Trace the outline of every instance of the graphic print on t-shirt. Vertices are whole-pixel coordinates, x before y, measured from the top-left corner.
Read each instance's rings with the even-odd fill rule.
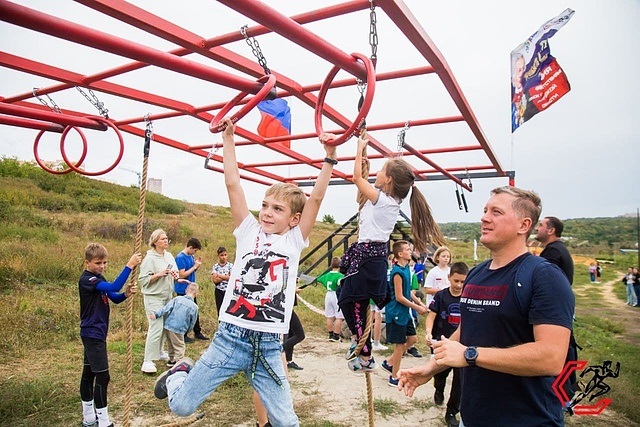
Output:
[[[500,306],[500,305],[508,291],[508,285],[487,286],[475,285],[469,283],[463,287],[460,303],[467,304],[467,308],[469,311],[480,312],[484,311],[484,306]]]
[[[284,306],[289,272],[288,256],[271,251],[271,243],[266,243],[260,247],[258,238],[254,250],[242,256],[240,260],[242,267],[241,276],[234,281],[231,303],[227,306],[226,313],[238,317],[260,322],[266,322],[283,321],[285,316],[285,310]]]

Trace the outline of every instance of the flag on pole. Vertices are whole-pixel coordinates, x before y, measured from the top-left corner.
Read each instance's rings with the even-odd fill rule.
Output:
[[[555,58],[550,53],[549,39],[572,18],[575,11],[567,8],[563,13],[551,19],[542,25],[539,30],[511,52],[511,111],[512,133],[519,127],[536,114],[545,110],[555,103],[571,89],[567,77]]]
[[[258,134],[266,138],[271,137],[291,135],[291,111],[286,100],[279,98],[278,99],[261,101],[257,106],[260,112],[262,117],[257,129]],[[290,149],[290,140],[279,142]]]

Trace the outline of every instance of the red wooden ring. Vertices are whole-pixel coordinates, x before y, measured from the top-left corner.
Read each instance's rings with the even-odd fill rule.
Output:
[[[120,148],[118,156],[114,163],[109,167],[101,171],[93,172],[88,172],[80,169],[75,165],[70,162],[66,154],[64,146],[66,136],[68,132],[68,126],[63,132],[60,141],[60,147],[63,158],[72,170],[84,176],[96,176],[104,174],[114,169],[120,161],[124,152],[124,143],[122,134],[119,130],[111,121],[99,116],[89,116],[88,118],[102,123],[113,129],[118,137]]]
[[[352,53],[352,56],[364,63],[367,73],[367,84],[365,98],[360,110],[354,121],[348,129],[344,133],[333,140],[326,143],[328,145],[335,146],[340,145],[356,133],[370,109],[375,91],[376,76],[375,75],[375,69],[370,59],[364,55],[357,53]],[[322,113],[326,96],[329,88],[333,80],[340,69],[336,64],[330,71],[323,83],[320,89],[315,110],[315,127],[318,135],[323,134],[322,119]]]
[[[61,175],[69,173],[74,169],[66,169],[62,171],[54,170],[48,167],[43,163],[39,157],[38,150],[41,136],[47,131],[41,130],[36,137],[34,144],[33,150],[35,159],[39,166],[44,170],[49,173],[57,175]],[[77,131],[80,135],[83,143],[83,150],[80,159],[76,162],[76,166],[80,166],[83,162],[86,156],[87,152],[87,143],[86,138],[84,134],[78,127],[69,125],[65,127],[64,132],[68,132],[68,130],[72,128]],[[65,158],[65,162],[70,163]]]
[[[276,77],[272,74],[268,74],[258,79],[256,82],[264,84],[258,93],[252,98],[239,110],[235,114],[231,116],[231,120],[234,124],[243,117],[268,95],[271,90],[275,85],[276,81]],[[220,122],[234,106],[235,106],[250,93],[246,91],[240,93],[226,104],[211,121],[209,127],[210,132],[217,133],[223,130],[220,126]]]

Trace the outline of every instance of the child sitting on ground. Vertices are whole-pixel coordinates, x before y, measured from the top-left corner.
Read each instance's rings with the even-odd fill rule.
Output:
[[[406,349],[411,347],[417,341],[415,327],[411,313],[412,308],[420,314],[427,314],[427,308],[411,291],[411,269],[409,265],[412,254],[411,247],[407,241],[399,240],[394,243],[392,248],[396,262],[390,273],[390,279],[393,291],[391,301],[385,306],[387,342],[395,344],[393,355],[382,363],[382,367],[390,373],[388,385],[394,387],[398,386],[397,372],[399,371],[403,355]]]
[[[110,379],[106,341],[109,325],[110,306],[108,300],[118,304],[137,292],[137,287],[131,283],[126,285],[124,292],[119,293],[130,274],[132,269],[141,263],[142,258],[140,253],[133,254],[120,274],[113,283],[107,282],[103,275],[107,265],[108,252],[103,245],[96,243],[89,243],[85,249],[85,269],[79,280],[80,314],[80,334],[84,349],[84,364],[80,384],[80,393],[83,410],[83,427],[113,427],[108,414],[107,403],[107,389]]]
[[[194,326],[198,317],[198,307],[195,302],[200,286],[196,283],[187,281],[188,285],[185,289],[185,295],[179,295],[173,299],[159,310],[149,314],[149,319],[154,320],[165,315],[164,326],[168,343],[168,351],[169,359],[166,366],[171,367],[175,365],[176,361],[184,357],[185,349],[185,336]],[[185,279],[179,279],[180,282]]]
[[[308,237],[314,225],[331,176],[336,154],[335,146],[325,145],[326,157],[309,198],[294,184],[277,183],[267,188],[257,220],[249,210],[241,183],[233,136],[235,126],[228,117],[220,122],[225,128],[223,132],[223,165],[236,241],[236,257],[219,315],[219,327],[209,347],[195,365],[190,359],[183,359],[170,370],[158,377],[154,390],[155,397],[169,399],[169,407],[178,416],[189,416],[220,384],[242,370],[267,410],[269,419],[276,426],[298,426],[299,422],[294,410],[290,387],[282,361],[280,336],[288,332],[295,296],[297,271],[301,252],[308,244]],[[324,134],[319,137],[323,143],[330,139]]]
[[[464,282],[468,273],[468,266],[462,262],[457,262],[451,265],[448,279],[450,286],[436,293],[429,307],[429,312],[426,322],[426,339],[428,344],[432,346],[435,342],[443,337],[448,338],[455,332],[460,323],[460,298]],[[453,369],[453,375],[452,386],[447,404],[445,418],[448,427],[455,427],[460,424],[455,415],[459,412],[460,398],[460,369],[450,367],[434,376],[434,384],[435,388],[434,401],[437,406],[441,406],[444,402],[444,391],[447,377]]]

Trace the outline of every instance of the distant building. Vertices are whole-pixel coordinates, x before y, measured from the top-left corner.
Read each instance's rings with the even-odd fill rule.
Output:
[[[162,179],[153,178],[149,178],[147,183],[148,191],[154,192],[160,194],[162,194]]]

